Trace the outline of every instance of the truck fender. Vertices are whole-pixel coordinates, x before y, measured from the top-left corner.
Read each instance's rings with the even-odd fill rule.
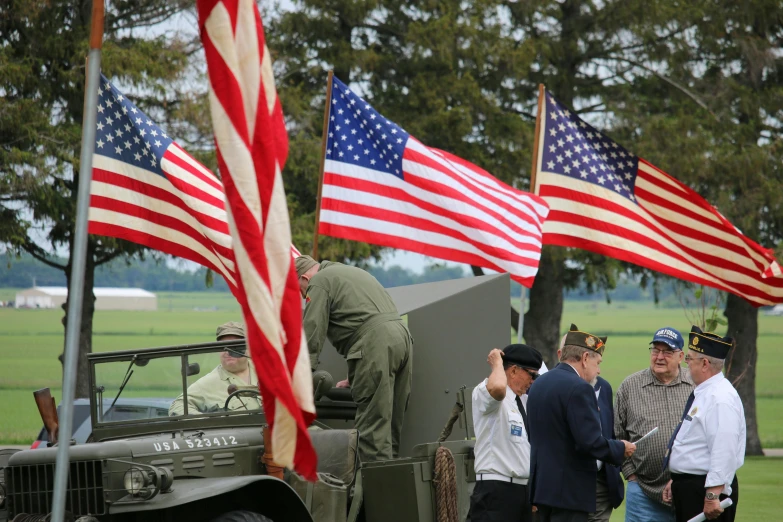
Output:
[[[109,510],[110,514],[117,514],[176,509],[177,514],[181,515],[186,511],[192,511],[201,515],[217,510],[214,516],[224,512],[236,510],[247,510],[269,517],[275,522],[314,522],[298,494],[285,481],[266,475],[232,477],[175,480],[170,491],[159,494],[149,501],[126,501],[122,499],[111,506]],[[185,519],[178,515],[176,519]]]

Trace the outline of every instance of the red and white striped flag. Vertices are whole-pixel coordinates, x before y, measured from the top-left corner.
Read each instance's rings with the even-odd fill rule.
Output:
[[[536,192],[547,201],[551,210],[543,229],[543,243],[584,249],[639,265],[672,276],[735,294],[757,306],[783,302],[783,277],[772,250],[766,249],[745,236],[711,205],[694,191],[646,161],[634,155],[596,130],[547,93],[540,118],[537,158]]]
[[[238,275],[238,295],[246,323],[248,345],[259,376],[265,411],[271,425],[274,457],[277,462],[295,470],[310,480],[315,480],[316,456],[306,428],[315,417],[310,364],[301,320],[301,301],[293,260],[290,253],[291,233],[281,173],[288,153],[288,141],[281,105],[275,89],[270,52],[266,46],[261,18],[254,0],[199,0],[197,4],[200,32],[205,51],[210,83],[210,105],[220,170],[224,182],[230,230]]]
[[[541,226],[548,213],[546,202],[534,195],[508,186],[477,166],[446,152],[425,146],[399,126],[385,118],[338,79],[333,78],[329,111],[329,123],[323,181],[319,233],[327,235],[403,249],[446,260],[467,263],[509,273],[514,280],[530,287],[537,272],[541,250]]]
[[[237,277],[225,206],[224,188],[217,176],[191,156],[101,74],[88,230],[92,234],[119,238],[199,263],[222,275],[235,296]],[[291,255],[295,259],[300,252],[291,244]]]

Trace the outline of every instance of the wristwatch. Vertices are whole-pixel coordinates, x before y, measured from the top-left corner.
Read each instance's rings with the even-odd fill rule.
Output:
[[[707,491],[709,492],[706,492],[705,497],[708,500],[718,500],[720,495],[712,492]]]

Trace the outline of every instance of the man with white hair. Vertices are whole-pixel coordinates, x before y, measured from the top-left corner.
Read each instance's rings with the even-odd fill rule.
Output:
[[[746,442],[746,429],[743,405],[736,390],[722,373],[724,361],[734,344],[734,339],[703,331],[693,325],[689,338],[689,352],[685,359],[688,365],[695,388],[686,402],[680,423],[671,436],[663,464],[664,470],[668,466],[671,472],[671,479],[663,493],[664,500],[673,501],[677,522],[684,522],[703,512],[707,519],[725,522],[734,522],[738,500],[738,486],[736,471],[743,465]],[[728,496],[734,504],[724,510],[719,503]]]
[[[618,465],[635,451],[635,445],[626,441],[611,440],[603,435],[598,404],[593,386],[588,384],[598,376],[606,339],[581,331],[572,324],[561,352],[560,363],[555,368],[538,378],[530,388],[527,409],[531,438],[531,476],[529,484],[532,504],[538,508],[539,520],[543,522],[587,522],[589,513],[596,512],[597,460]]]

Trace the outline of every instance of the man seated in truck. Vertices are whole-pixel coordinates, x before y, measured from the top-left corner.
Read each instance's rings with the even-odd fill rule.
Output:
[[[214,412],[222,410],[229,395],[228,388],[232,384],[239,387],[248,386],[258,386],[258,380],[245,347],[224,350],[220,355],[220,364],[212,371],[198,380],[188,387],[187,392],[188,410],[189,414]],[[239,340],[245,339],[244,325],[237,322],[229,322],[217,327],[216,341]],[[228,405],[229,410],[262,410],[262,400],[260,396],[241,395],[231,400]],[[184,414],[183,394],[174,400],[169,409],[169,416],[176,416]]]

